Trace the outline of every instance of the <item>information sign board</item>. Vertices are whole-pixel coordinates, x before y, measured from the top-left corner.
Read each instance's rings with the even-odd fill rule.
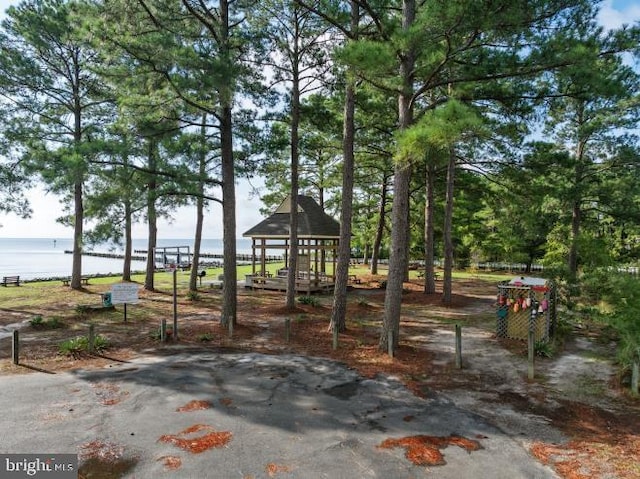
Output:
[[[138,302],[138,295],[139,285],[136,283],[116,283],[111,286],[111,304],[130,304]]]

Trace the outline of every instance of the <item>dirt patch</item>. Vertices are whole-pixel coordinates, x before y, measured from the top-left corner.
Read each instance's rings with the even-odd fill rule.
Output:
[[[11,365],[10,340],[0,340],[0,373],[22,374],[33,370],[55,372],[78,368],[98,368],[146,354],[172,354],[177,347],[195,347],[224,352],[288,353],[329,358],[344,362],[364,376],[390,375],[401,379],[413,392],[426,398],[442,395],[460,406],[483,416],[528,448],[542,462],[551,466],[564,478],[640,478],[637,458],[640,454],[640,403],[619,389],[612,360],[614,345],[597,343],[577,329],[556,357],[536,361],[536,380],[527,381],[526,345],[518,341],[496,339],[494,332],[496,283],[477,280],[455,281],[452,305],[443,305],[441,293],[425,295],[419,281],[404,284],[400,345],[392,359],[378,348],[385,293],[376,277],[362,277],[362,283],[351,290],[347,311],[347,330],[338,336],[339,348],[334,351],[332,337],[328,329],[333,296],[314,296],[318,304],[297,304],[294,312],[284,308],[284,294],[276,292],[239,290],[238,321],[231,336],[219,323],[221,292],[203,290],[195,302],[179,296],[179,342],[159,342],[159,319],[172,317],[171,295],[141,291],[141,304],[130,308],[126,324],[120,309],[79,314],[72,305],[98,296],[101,286],[90,286],[76,298],[65,297],[46,308],[0,311],[0,327],[21,322],[21,366]],[[89,323],[96,324],[96,333],[106,336],[112,346],[102,355],[86,355],[76,359],[59,354],[60,341],[87,333]],[[223,432],[200,428],[162,437],[177,446],[195,441],[204,449],[230,440]],[[463,326],[463,369],[454,367],[454,322]],[[95,385],[96,398],[105,405],[121,400],[126,391]],[[56,316],[63,326],[55,329],[35,329],[26,322],[36,313],[47,317]],[[351,392],[347,386],[333,392],[348,397]],[[232,408],[231,400],[223,397],[219,405]],[[185,411],[196,406],[196,402],[185,405]],[[289,320],[288,342],[285,320]],[[93,462],[106,460],[97,456]]]

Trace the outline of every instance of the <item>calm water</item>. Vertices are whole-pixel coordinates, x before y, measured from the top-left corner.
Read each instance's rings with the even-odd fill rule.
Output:
[[[71,275],[72,259],[72,254],[65,254],[65,250],[71,251],[73,247],[72,239],[32,238],[0,238],[0,276],[17,275],[24,279],[43,278],[66,276]],[[121,274],[124,260],[118,259],[101,258],[84,255],[82,262],[82,273],[87,275],[103,273]],[[222,254],[222,239],[207,239],[202,241],[201,253]],[[182,239],[163,239],[158,241],[157,246],[189,246],[193,251],[193,241]],[[242,238],[237,240],[237,253],[242,254],[251,254],[251,239]],[[122,248],[106,245],[93,246],[92,251],[103,253],[122,253]],[[146,250],[146,239],[133,240],[133,250]],[[146,264],[141,261],[132,261],[132,270],[145,270]]]

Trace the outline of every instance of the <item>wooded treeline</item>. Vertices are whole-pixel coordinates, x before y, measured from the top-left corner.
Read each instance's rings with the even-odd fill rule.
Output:
[[[425,293],[434,293],[433,266],[436,259],[444,266],[443,302],[451,302],[451,270],[477,261],[540,262],[557,278],[573,286],[584,268],[637,263],[640,252],[640,159],[638,146],[639,78],[635,66],[640,44],[639,25],[607,31],[597,24],[598,3],[584,0],[425,0],[375,1],[291,0],[27,0],[9,9],[0,29],[0,154],[1,210],[29,214],[20,192],[38,180],[64,198],[67,215],[60,220],[74,227],[74,255],[71,287],[80,288],[82,245],[89,241],[121,240],[130,256],[132,223],[148,224],[149,252],[155,247],[157,218],[171,215],[179,205],[196,206],[195,265],[203,232],[220,226],[204,224],[204,212],[210,202],[222,202],[225,258],[235,258],[236,227],[235,184],[241,177],[264,177],[267,189],[258,193],[267,213],[287,195],[292,196],[292,262],[297,259],[295,201],[299,193],[311,195],[343,224],[331,327],[344,329],[348,259],[353,255],[365,259],[376,273],[378,257],[389,258],[384,324],[379,347],[388,351],[388,337],[398,338],[402,288],[410,260],[425,260]],[[236,321],[236,274],[233,262],[225,262],[222,324]],[[148,263],[145,287],[153,290],[153,258]],[[290,283],[286,303],[293,307],[295,290]],[[197,268],[192,268],[191,289],[197,289]],[[131,279],[127,261],[122,279]]]

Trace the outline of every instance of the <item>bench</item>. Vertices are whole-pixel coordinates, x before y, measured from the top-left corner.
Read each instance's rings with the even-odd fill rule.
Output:
[[[20,276],[4,276],[2,280],[2,283],[0,283],[2,286],[6,287],[11,284],[18,286],[20,286]]]
[[[71,277],[66,278],[62,279],[62,282],[64,286],[69,286],[71,281]],[[85,285],[89,285],[89,277],[82,277],[81,279],[81,283]]]

